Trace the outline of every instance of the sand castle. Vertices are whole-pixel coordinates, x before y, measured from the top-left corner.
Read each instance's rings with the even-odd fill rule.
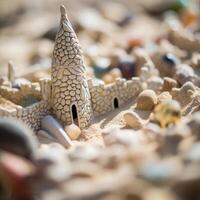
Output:
[[[60,28],[57,34],[52,59],[52,66],[51,79],[44,78],[38,83],[23,83],[20,88],[14,88],[1,83],[0,88],[0,93],[3,99],[15,104],[17,106],[7,107],[0,107],[0,117],[12,117],[20,119],[35,131],[39,130],[40,128],[41,119],[46,115],[51,114],[64,125],[69,125],[73,123],[77,124],[82,129],[88,127],[92,121],[93,118],[111,111],[121,106],[138,95],[142,89],[140,80],[137,76],[129,80],[121,79],[117,79],[114,83],[107,85],[101,83],[97,84],[94,84],[92,79],[87,79],[86,75],[86,71],[83,59],[82,52],[78,39],[66,14],[65,7],[61,6],[60,10],[61,14]],[[14,77],[12,67],[9,66],[9,77]]]

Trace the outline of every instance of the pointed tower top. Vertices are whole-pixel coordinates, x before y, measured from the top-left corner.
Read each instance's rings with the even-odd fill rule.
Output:
[[[60,8],[61,17],[61,21],[63,21],[67,20],[68,24],[69,22],[69,20],[67,15],[65,6],[63,5],[61,5]]]
[[[60,8],[61,16],[66,15],[66,9],[64,5],[61,5]]]
[[[72,62],[75,65],[83,65],[82,53],[80,45],[77,37],[67,16],[65,7],[62,4],[60,7],[61,16],[60,27],[58,32],[56,36],[56,39],[53,53],[52,62],[52,66],[59,66],[57,65],[68,66],[70,63],[72,66]]]

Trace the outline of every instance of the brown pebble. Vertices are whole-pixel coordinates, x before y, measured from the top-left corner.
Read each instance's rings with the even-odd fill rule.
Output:
[[[137,107],[135,108],[142,110],[153,110],[155,106],[157,103],[157,97],[156,93],[152,90],[145,90],[143,91],[139,94],[139,95],[137,99]]]

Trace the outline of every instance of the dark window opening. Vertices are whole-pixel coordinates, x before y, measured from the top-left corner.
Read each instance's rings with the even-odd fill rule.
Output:
[[[114,98],[114,109],[120,108],[119,107],[119,103],[117,98]]]
[[[75,105],[72,105],[72,109],[71,107],[72,111],[72,115],[73,121],[75,124],[78,124],[78,116],[77,109]]]

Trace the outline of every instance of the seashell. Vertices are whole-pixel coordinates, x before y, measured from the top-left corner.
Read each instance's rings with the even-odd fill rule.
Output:
[[[57,121],[50,115],[48,115],[44,117],[41,121],[41,128],[46,131],[48,132],[57,139],[58,139],[58,140],[61,144],[67,148],[69,148],[72,144],[71,139],[68,137],[63,128],[58,121]]]

